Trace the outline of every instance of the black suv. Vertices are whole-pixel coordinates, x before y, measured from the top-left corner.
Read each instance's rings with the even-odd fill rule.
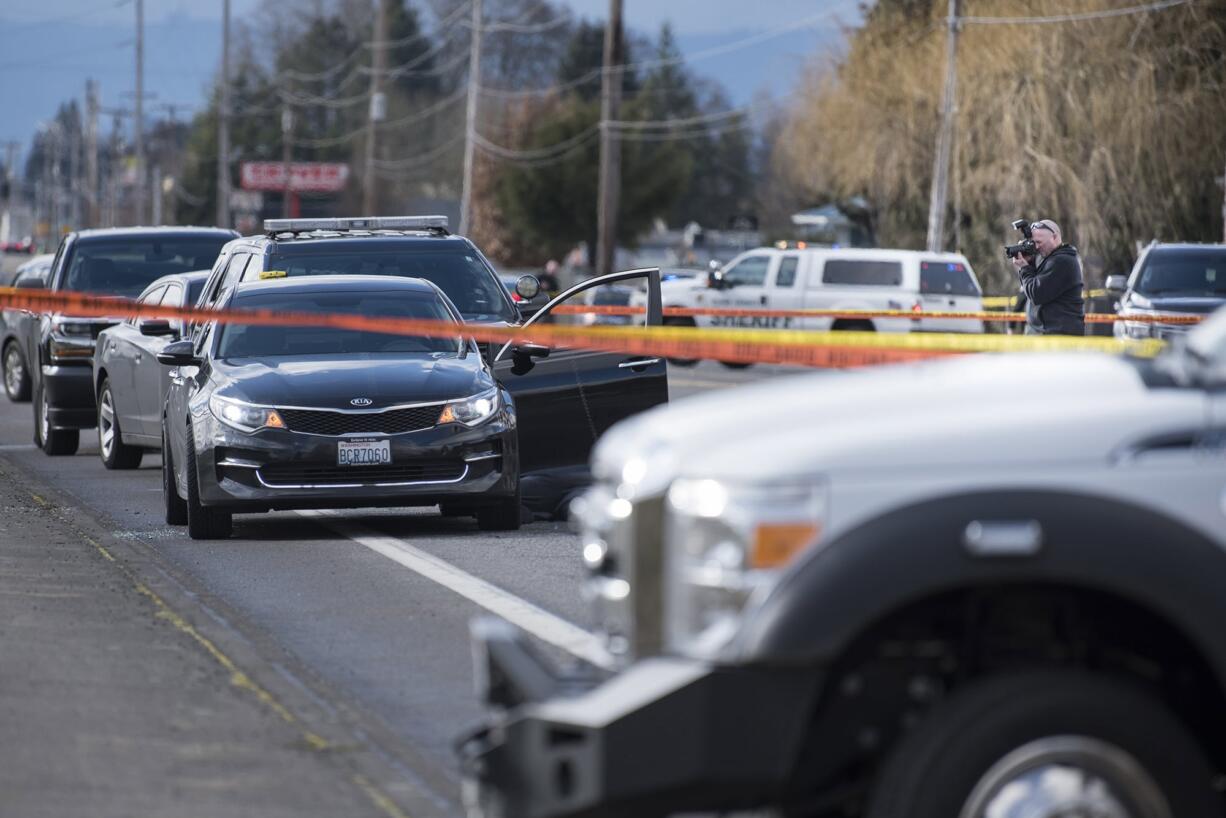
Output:
[[[1113,329],[1117,338],[1168,338],[1186,333],[1190,325],[1163,321],[1163,317],[1207,316],[1226,303],[1226,244],[1167,244],[1151,243],[1140,256],[1129,276],[1109,276],[1106,282],[1106,289],[1119,297],[1118,313],[1123,320],[1116,322]],[[1129,320],[1134,315],[1150,320]]]
[[[62,240],[48,276],[48,289],[54,292],[77,292],[98,295],[136,297],[152,281],[164,275],[211,267],[223,245],[238,235],[235,231],[215,228],[171,227],[139,227],[91,230],[70,233]],[[77,318],[61,313],[42,314],[22,313],[20,330],[29,359],[33,393],[35,442],[47,455],[71,455],[79,446],[79,429],[95,427],[97,422],[92,373],[95,339],[102,330],[121,319]]]
[[[265,220],[265,234],[233,240],[223,248],[196,306],[210,308],[227,303],[241,283],[263,281],[272,284],[312,276],[375,275],[409,277],[428,281],[443,292],[465,322],[503,326],[528,326],[548,320],[553,308],[592,288],[623,281],[648,280],[648,324],[661,324],[659,273],[655,268],[614,273],[580,282],[546,303],[526,321],[490,262],[469,239],[449,233],[444,216],[407,216],[375,218]],[[494,376],[514,400],[523,505],[547,515],[561,512],[570,496],[590,482],[587,462],[593,444],[613,423],[668,400],[666,365],[663,359],[630,354],[507,344],[482,346]],[[516,294],[531,303],[539,291],[539,281],[526,275],[517,282]],[[443,504],[444,514],[469,515],[474,509],[460,502]],[[192,328],[192,338],[203,348],[205,323]],[[378,412],[379,408],[350,411],[350,415]],[[347,401],[355,396],[345,392],[331,397]]]

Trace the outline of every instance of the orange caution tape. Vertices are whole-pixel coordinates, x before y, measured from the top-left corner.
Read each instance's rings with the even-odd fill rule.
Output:
[[[855,367],[977,352],[1064,351],[1128,352],[1151,357],[1164,346],[1157,340],[1123,342],[1102,338],[919,333],[823,332],[792,330],[716,329],[669,326],[635,327],[536,324],[526,327],[454,323],[436,320],[245,309],[216,310],[137,303],[129,299],[0,287],[0,308],[24,309],[39,312],[57,312],[80,317],[139,317],[269,326],[321,326],[382,333],[448,338],[463,335],[484,343],[535,343],[547,346],[593,349],[653,357],[711,359],[742,363],[772,363],[828,368]]]
[[[801,309],[788,310],[753,308],[694,307],[666,307],[662,312],[667,317],[694,317],[703,316],[781,318],[888,319],[975,320],[997,322],[1026,322],[1026,313],[989,311],[940,311]],[[1125,316],[1092,313],[1084,315],[1086,323],[1113,323],[1119,321],[1189,325],[1200,323],[1204,317],[1199,315],[1135,315]],[[645,307],[610,305],[558,305],[551,310],[551,314],[564,315],[591,314],[609,316],[629,316],[644,315]]]

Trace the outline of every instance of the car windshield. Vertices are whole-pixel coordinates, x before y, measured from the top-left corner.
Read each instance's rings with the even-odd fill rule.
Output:
[[[466,320],[518,322],[519,316],[508,301],[497,278],[475,254],[461,251],[363,250],[356,248],[347,253],[271,256],[266,269],[285,272],[288,277],[316,275],[383,275],[421,278],[434,283],[447,295]]]
[[[66,273],[59,286],[64,290],[135,298],[154,280],[166,275],[193,271],[211,267],[221,249],[231,239],[226,234],[213,237],[126,238],[101,241],[81,241],[76,244]]]
[[[1164,295],[1181,295],[1211,297],[1226,296],[1226,248],[1198,249],[1182,250],[1155,250],[1149,254],[1135,288],[1137,292],[1147,296]]]
[[[340,328],[303,326],[266,326],[233,324],[218,327],[221,333],[216,357],[220,359],[297,356],[332,356],[362,354],[428,355],[438,357],[457,355],[462,347],[461,337],[431,338],[414,335],[388,334]],[[430,293],[404,291],[373,290],[367,291],[273,293],[263,292],[246,296],[240,293],[231,304],[234,308],[271,310],[277,312],[339,313],[377,318],[429,319],[459,324],[441,299]]]

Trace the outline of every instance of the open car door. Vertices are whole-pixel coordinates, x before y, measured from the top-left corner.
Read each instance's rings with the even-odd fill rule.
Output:
[[[560,348],[520,348],[507,343],[494,356],[495,377],[512,393],[516,404],[523,500],[531,508],[552,513],[562,510],[570,495],[590,482],[589,457],[595,441],[616,422],[668,400],[667,368],[664,358],[593,350]],[[661,326],[662,316],[659,269],[651,268],[618,272],[582,281],[554,298],[524,324],[525,328],[545,319],[559,304],[580,303],[575,297],[595,287],[638,279],[645,280],[649,291],[645,326]]]

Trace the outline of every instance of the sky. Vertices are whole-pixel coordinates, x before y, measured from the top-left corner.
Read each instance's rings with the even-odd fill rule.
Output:
[[[19,141],[25,150],[41,122],[51,117],[60,103],[72,97],[82,99],[87,76],[99,81],[103,110],[129,107],[132,101],[134,0],[0,0],[0,125],[0,142]],[[793,88],[806,60],[838,39],[837,27],[858,20],[858,0],[661,0],[623,0],[626,27],[654,37],[663,22],[671,21],[683,54],[689,55],[789,25],[793,29],[749,48],[691,62],[694,74],[715,79],[726,87],[734,104],[743,105],[763,92],[779,100]],[[221,0],[145,0],[146,50],[146,92],[157,96],[147,104],[157,116],[165,115],[172,104],[178,117],[186,117],[202,104],[219,59]],[[602,20],[607,14],[609,0],[560,0],[579,17]],[[262,0],[231,0],[232,20],[253,12]],[[281,0],[280,8],[312,8],[315,0]],[[104,116],[100,129],[109,134],[110,121]]]

